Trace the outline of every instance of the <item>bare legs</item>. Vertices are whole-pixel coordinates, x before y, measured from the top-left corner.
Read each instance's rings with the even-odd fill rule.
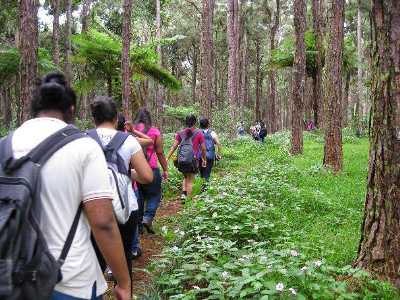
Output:
[[[192,194],[193,184],[195,178],[195,174],[189,173],[185,174],[184,175],[184,176],[182,188],[184,193],[186,192],[187,196],[189,196]]]

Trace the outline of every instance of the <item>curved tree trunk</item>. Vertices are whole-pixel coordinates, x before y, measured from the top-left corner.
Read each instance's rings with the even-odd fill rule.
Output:
[[[130,77],[131,79],[130,64],[129,55],[131,40],[131,24],[132,4],[132,0],[123,0],[123,18],[122,39],[123,43],[122,56],[121,68],[122,72],[122,106],[123,112],[126,117],[129,117],[130,115],[129,105],[131,96],[131,84]]]
[[[213,78],[214,74],[213,49],[213,23],[212,25],[213,17],[213,6],[210,0],[203,0],[202,3],[203,7],[202,8],[201,33],[201,102],[201,112],[206,118],[211,118],[211,108],[215,101],[214,96],[214,86],[213,88],[214,80]]]
[[[56,66],[60,66],[60,53],[59,36],[60,30],[59,26],[60,4],[60,0],[53,0],[52,2],[53,18],[53,30],[52,34],[53,52],[53,61]]]
[[[19,69],[20,73],[20,110],[21,114],[18,118],[20,122],[28,119],[30,115],[30,102],[32,98],[36,81],[38,74],[37,70],[38,66],[37,64],[38,48],[38,18],[37,16],[39,4],[37,0],[21,0],[19,10],[20,15],[19,26],[19,43],[21,58]]]
[[[306,61],[305,42],[304,37],[306,25],[306,4],[305,0],[294,0],[294,22],[296,41],[296,48],[294,60],[293,70],[292,93],[292,142],[291,153],[295,155],[303,152],[303,121],[304,109],[303,109],[305,85],[306,73]]]
[[[336,173],[342,170],[343,162],[342,137],[342,80],[343,38],[344,16],[344,0],[330,0],[330,26],[329,31],[328,46],[326,58],[326,68],[325,72],[326,76],[325,95],[325,99],[330,99],[327,102],[327,110],[325,116],[325,135],[324,158],[323,163],[326,168],[331,168]]]
[[[371,96],[373,104],[373,122],[372,133],[370,138],[369,169],[364,216],[359,251],[355,266],[368,270],[382,278],[389,280],[398,288],[400,287],[400,227],[400,80],[400,2],[395,0],[374,0],[372,9],[373,29],[372,45],[373,49],[372,84]]]

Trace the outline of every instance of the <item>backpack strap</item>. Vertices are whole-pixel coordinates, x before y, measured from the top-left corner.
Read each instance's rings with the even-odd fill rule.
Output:
[[[117,132],[112,139],[106,146],[106,151],[118,151],[125,141],[129,136],[129,134],[119,131],[117,131]]]
[[[13,133],[10,133],[0,144],[0,148],[1,162],[3,169],[6,173],[10,173],[21,167],[26,162],[29,160],[41,166],[44,165],[51,156],[62,147],[76,139],[86,136],[86,135],[73,125],[68,125],[48,137],[26,155],[18,159],[13,159],[12,142]]]
[[[104,147],[101,141],[96,129],[92,129],[87,131],[86,130],[87,135],[95,140],[99,145],[104,152]]]
[[[58,261],[61,267],[63,265],[67,256],[73,241],[78,226],[81,213],[83,209],[83,205],[82,202],[79,206],[77,211],[70,229],[66,240],[63,247],[60,255]]]

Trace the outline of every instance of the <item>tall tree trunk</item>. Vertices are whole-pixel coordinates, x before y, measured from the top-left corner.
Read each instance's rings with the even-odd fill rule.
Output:
[[[345,76],[345,83],[343,99],[343,127],[346,127],[348,124],[348,116],[349,98],[349,93],[351,76],[350,72],[347,72]]]
[[[82,32],[86,32],[88,31],[89,21],[90,11],[90,7],[92,0],[84,0],[82,7],[81,20],[82,28]],[[56,0],[58,1],[60,0]]]
[[[240,116],[242,120],[244,116],[244,110],[246,102],[246,100],[248,96],[248,43],[247,34],[245,30],[244,32],[243,40],[242,63],[242,67],[240,77],[241,82],[240,99]]]
[[[196,98],[197,77],[198,61],[198,51],[196,45],[193,44],[193,55],[192,62],[193,60],[192,75],[192,102],[195,103],[196,103],[197,96]]]
[[[267,119],[267,124],[269,124],[269,130],[272,134],[277,131],[276,124],[276,73],[274,69],[271,69],[269,72],[270,94],[269,92],[270,112],[270,117],[268,121]],[[271,56],[275,46],[275,41],[277,32],[279,28],[280,18],[280,0],[276,0],[276,8],[275,15],[274,24],[271,29],[270,44],[270,50]]]
[[[53,30],[52,34],[53,52],[53,61],[56,66],[60,66],[60,53],[59,36],[60,30],[59,25],[60,5],[60,0],[53,0],[52,2],[53,18]]]
[[[90,11],[90,7],[92,0],[84,0],[82,10],[81,17],[82,33],[86,33],[88,31],[88,27]],[[88,117],[88,111],[90,111],[89,102],[89,96],[87,92],[83,92],[80,96],[80,109],[79,113],[82,120],[86,120]],[[82,74],[84,74],[87,72],[86,67],[87,66],[83,66],[82,70]]]
[[[294,60],[293,70],[292,93],[292,142],[291,153],[295,155],[303,152],[303,123],[304,111],[303,107],[306,73],[306,57],[304,36],[306,25],[306,0],[294,0],[294,22],[296,42],[296,48]]]
[[[238,0],[228,0],[228,17],[227,24],[228,46],[228,85],[227,90],[228,94],[228,98],[230,109],[230,113],[233,121],[237,115],[236,110],[236,106],[238,102],[238,90],[237,86],[238,80],[237,81],[238,75],[238,36],[238,15],[239,11],[238,6]]]
[[[65,35],[65,55],[64,68],[64,72],[68,81],[71,82],[72,80],[72,70],[70,58],[72,54],[71,40],[72,30],[72,0],[66,0],[66,14]]]
[[[20,38],[19,42],[21,57],[19,69],[20,73],[20,95],[21,115],[18,121],[26,121],[30,115],[30,102],[32,98],[38,73],[37,57],[38,55],[38,20],[37,16],[39,4],[37,0],[21,0],[19,10],[20,15],[19,26]]]
[[[257,121],[261,119],[260,103],[261,101],[261,87],[262,83],[261,78],[261,54],[260,43],[260,39],[258,35],[256,35],[256,42],[255,40],[256,46],[256,92],[255,107],[254,116]]]
[[[357,60],[358,58],[357,67],[357,85],[356,102],[354,120],[357,135],[360,135],[361,131],[361,125],[360,127],[361,119],[361,107],[363,87],[362,80],[362,21],[361,2],[362,1],[358,0],[357,21]]]
[[[373,116],[373,122],[372,133],[370,138],[369,169],[364,215],[358,257],[355,263],[356,267],[363,268],[382,278],[389,280],[398,288],[400,288],[400,275],[398,271],[400,267],[400,171],[400,72],[400,2],[396,0],[373,0],[371,16],[373,20],[373,31],[372,46],[374,55],[372,73],[372,88],[371,92]]]
[[[157,121],[159,126],[162,126],[162,119],[163,107],[164,105],[163,100],[165,92],[163,87],[159,84],[157,84],[156,93],[156,98],[155,96],[157,108]],[[159,41],[161,38],[161,5],[160,0],[155,0],[156,4],[156,37]],[[159,65],[162,65],[162,51],[161,46],[159,43],[157,46],[158,61]]]
[[[130,116],[129,104],[131,99],[131,79],[130,64],[129,55],[131,40],[131,24],[132,4],[133,0],[123,0],[123,18],[122,39],[123,43],[122,56],[122,102],[123,112],[126,117]]]
[[[342,171],[343,162],[342,139],[342,71],[343,49],[344,6],[344,0],[330,0],[330,12],[328,46],[326,58],[325,71],[326,76],[325,95],[325,99],[329,99],[325,116],[325,135],[324,158],[323,163],[326,168],[332,168],[335,173]]]
[[[313,100],[314,122],[316,127],[320,128],[324,127],[323,126],[324,104],[322,86],[322,36],[321,23],[323,8],[323,0],[312,0],[313,27],[313,29],[316,39],[316,51],[317,49],[316,58],[316,71],[313,77],[313,94],[314,92]]]
[[[215,101],[214,96],[214,86],[213,88],[214,81],[213,77],[214,73],[213,50],[213,26],[212,22],[213,18],[213,11],[211,10],[213,6],[210,0],[203,0],[202,2],[203,8],[202,6],[201,40],[201,104],[201,112],[206,118],[211,118],[211,108]]]

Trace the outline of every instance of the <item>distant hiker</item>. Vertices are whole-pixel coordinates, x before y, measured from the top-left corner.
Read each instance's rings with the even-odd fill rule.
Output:
[[[307,124],[307,131],[312,131],[316,129],[313,121],[311,119]]]
[[[201,129],[205,139],[206,151],[206,156],[207,162],[206,167],[202,167],[202,158],[200,161],[200,173],[201,177],[205,179],[208,183],[211,173],[212,169],[214,165],[215,160],[221,160],[222,147],[217,134],[209,128],[209,120],[206,118],[201,118],[199,124],[200,122],[200,129]],[[197,157],[201,157],[200,153]]]
[[[241,121],[238,126],[237,130],[237,134],[240,138],[240,136],[244,136],[245,134],[245,130],[244,126],[243,121]]]
[[[1,191],[0,200],[2,225],[12,223],[15,229],[2,227],[0,257],[10,261],[1,268],[0,299],[100,299],[107,289],[107,285],[97,260],[90,238],[91,232],[114,273],[116,281],[115,291],[117,299],[131,299],[131,285],[120,236],[112,208],[112,188],[108,177],[106,161],[100,147],[92,139],[85,136],[75,127],[68,125],[74,118],[76,103],[76,96],[62,74],[52,73],[44,77],[34,94],[32,102],[33,119],[26,121],[14,133],[3,139],[0,145],[0,187]],[[33,191],[40,186],[40,190],[34,194],[27,193],[27,188]],[[18,175],[25,178],[22,183]],[[35,181],[38,173],[40,182]],[[18,207],[10,207],[18,202]]]
[[[139,209],[141,217],[143,217],[142,224],[148,233],[154,233],[152,223],[162,198],[162,178],[167,179],[168,177],[168,164],[164,154],[164,145],[163,138],[159,129],[153,126],[151,116],[148,110],[142,107],[137,113],[134,119],[133,124],[135,130],[147,135],[152,140],[152,144],[146,147],[145,148],[145,152],[146,158],[153,172],[153,182],[149,184],[138,184],[139,192]],[[139,245],[134,245],[133,251],[140,251]],[[164,173],[161,174],[158,164],[159,161]]]
[[[205,141],[203,133],[195,127],[197,120],[196,116],[192,115],[188,115],[185,120],[186,128],[176,134],[175,141],[168,154],[167,159],[169,160],[178,147],[177,159],[175,160],[175,164],[180,172],[183,173],[184,177],[182,188],[181,200],[185,200],[187,196],[191,196],[194,179],[199,169],[199,160],[202,159],[202,167],[204,168],[207,166]],[[201,157],[199,157],[199,153],[201,153]]]
[[[263,143],[264,143],[265,139],[265,138],[267,135],[267,131],[265,123],[262,121],[260,121],[259,124],[258,140]]]
[[[259,139],[259,132],[257,127],[257,123],[256,125],[250,127],[250,131],[251,135],[252,136],[254,140],[258,141]]]
[[[88,135],[98,142],[102,147],[108,164],[110,180],[113,184],[117,193],[114,197],[113,205],[115,214],[118,218],[121,235],[128,267],[128,270],[132,271],[132,256],[131,249],[133,234],[138,222],[138,214],[133,212],[138,210],[137,200],[132,187],[132,179],[138,182],[147,183],[153,181],[153,174],[146,160],[141,147],[137,140],[130,134],[116,130],[118,123],[116,103],[110,98],[101,96],[95,99],[91,106],[92,115],[97,129],[88,131]],[[118,211],[123,209],[122,216]],[[100,263],[105,264],[100,257]]]

